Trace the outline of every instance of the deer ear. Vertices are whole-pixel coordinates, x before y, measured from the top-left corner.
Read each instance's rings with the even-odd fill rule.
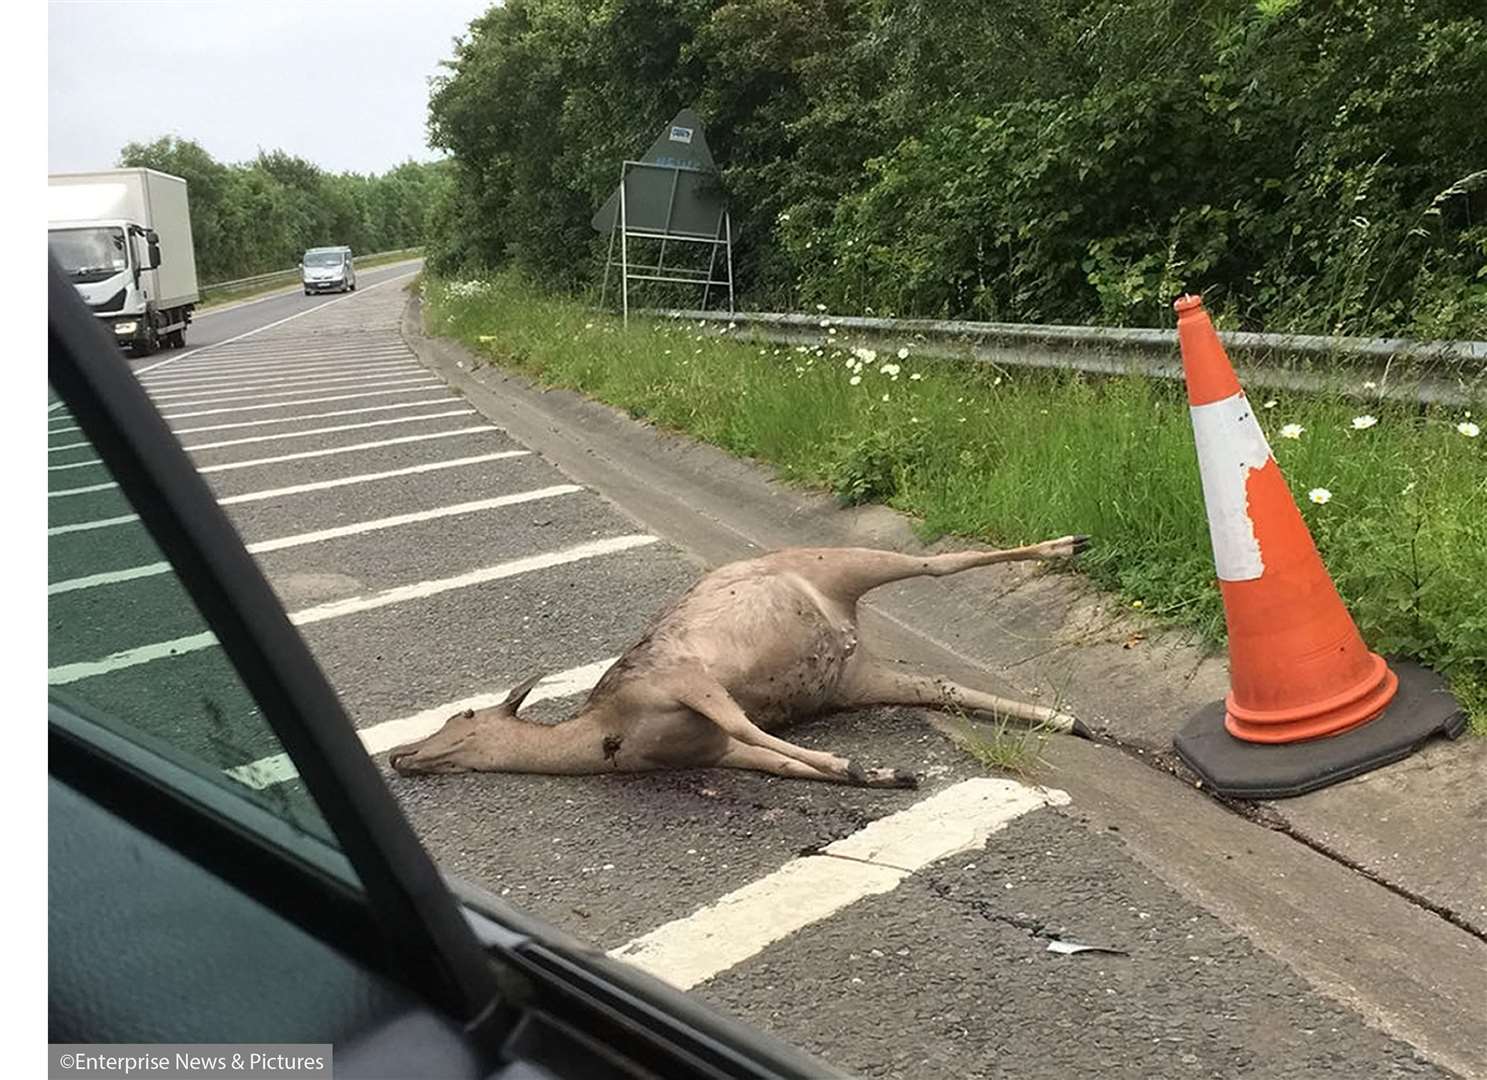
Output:
[[[512,716],[516,715],[524,700],[536,685],[545,677],[539,673],[513,688],[500,706],[501,710]]]

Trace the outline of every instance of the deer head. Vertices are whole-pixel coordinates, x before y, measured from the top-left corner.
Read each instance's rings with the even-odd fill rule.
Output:
[[[501,704],[481,709],[466,709],[450,717],[438,731],[424,739],[395,748],[388,753],[388,762],[392,768],[403,774],[451,773],[469,771],[489,771],[504,768],[510,725],[516,723],[526,727],[526,723],[517,719],[517,709],[542,676],[537,675],[515,687]]]

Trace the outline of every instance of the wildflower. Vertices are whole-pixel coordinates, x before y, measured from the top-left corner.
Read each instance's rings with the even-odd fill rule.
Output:
[[[786,222],[790,221],[790,215],[787,213],[781,213],[777,219],[781,222]]]
[[[1365,414],[1353,418],[1352,423],[1353,430],[1364,430],[1378,424],[1377,418],[1371,415]]]
[[[730,321],[728,324],[727,329],[730,331],[737,329],[737,325],[736,322]]]
[[[1327,489],[1318,487],[1311,489],[1308,493],[1308,497],[1311,502],[1319,505],[1328,503],[1332,497],[1331,492]]]
[[[900,347],[897,353],[898,359],[903,360],[907,359],[909,355],[909,351],[907,347]]]
[[[1469,421],[1464,421],[1456,424],[1456,430],[1462,435],[1469,438],[1475,438],[1479,436],[1481,430],[1477,424]]]
[[[920,419],[916,416],[910,416],[910,423],[918,423]]]
[[[911,381],[920,381],[923,377],[922,373],[918,372],[913,372],[909,377]]]
[[[829,319],[822,319],[819,323],[820,328],[825,329],[829,328],[831,324]]]
[[[1363,388],[1367,390],[1373,390],[1377,388],[1377,383],[1372,380],[1368,380],[1363,383]]]
[[[1143,601],[1136,599],[1131,602],[1131,606],[1134,608],[1140,609],[1144,607]]]
[[[591,321],[585,324],[585,330],[592,330],[594,325]]]
[[[805,353],[808,351],[808,347],[804,345],[800,345],[795,348],[796,353]]]
[[[1301,425],[1293,423],[1288,423],[1282,427],[1279,433],[1280,437],[1294,440],[1300,438],[1305,429]]]
[[[837,332],[836,328],[832,327],[828,329],[828,334],[834,336]]]
[[[963,416],[958,418],[958,422],[961,423],[965,423],[967,418]]]
[[[827,311],[827,305],[819,303],[816,306],[816,310],[823,313]]]
[[[1268,410],[1274,408],[1278,403],[1278,401],[1274,399],[1270,399],[1263,403],[1263,408]]]
[[[493,335],[481,335],[477,337],[477,341],[481,343],[487,343],[494,342],[497,338]]]
[[[885,403],[889,401],[889,395],[885,393],[882,396],[881,400]]]
[[[884,363],[879,370],[880,374],[885,374],[896,377],[899,373],[901,369],[898,364],[888,363]]]
[[[849,385],[855,386],[859,385],[862,381],[861,375],[853,375],[849,380]]]

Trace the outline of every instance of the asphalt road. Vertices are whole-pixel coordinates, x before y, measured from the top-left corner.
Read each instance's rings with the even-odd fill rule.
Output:
[[[919,791],[863,791],[721,770],[645,776],[555,777],[497,774],[402,779],[382,768],[395,795],[440,864],[855,1073],[887,1077],[1252,1077],[1448,1075],[1311,988],[1227,925],[1156,880],[1063,794],[993,777],[908,710],[888,709],[801,725],[795,741],[923,774]],[[341,695],[368,748],[376,754],[463,706],[540,671],[549,675],[527,717],[557,721],[662,605],[697,579],[699,567],[495,427],[419,365],[397,332],[407,268],[366,273],[358,293],[342,298],[277,297],[201,318],[189,349],[134,365],[219,498]],[[314,827],[314,812],[234,675],[63,408],[49,421],[50,671],[51,687],[239,778],[263,798]],[[1055,939],[1113,947],[1120,953],[1050,953]]]

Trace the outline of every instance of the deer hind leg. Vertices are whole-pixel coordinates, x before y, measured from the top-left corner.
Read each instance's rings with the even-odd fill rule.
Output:
[[[1077,534],[1017,548],[988,551],[966,551],[920,556],[863,548],[809,549],[798,552],[798,562],[792,568],[822,592],[840,601],[853,603],[865,593],[890,582],[921,576],[947,576],[975,568],[1011,561],[1046,560],[1073,557],[1089,547],[1089,537]]]
[[[1067,733],[1090,737],[1090,730],[1072,715],[1043,706],[1001,697],[970,688],[941,677],[931,677],[900,671],[882,661],[861,654],[846,673],[834,704],[837,708],[852,709],[875,705],[909,705],[948,711],[984,712]]]
[[[738,744],[792,760],[820,775],[802,777],[870,787],[916,787],[918,780],[912,773],[892,768],[865,769],[852,761],[830,753],[801,747],[767,733],[754,724],[722,685],[711,679],[697,678],[677,693],[677,700],[691,710],[708,718]],[[774,759],[762,754],[747,754],[747,759],[754,764],[734,766],[758,769],[760,763]],[[727,756],[733,753],[735,762],[740,761],[737,749],[732,744],[719,764],[727,764]],[[771,768],[764,768],[780,775],[796,775]]]

